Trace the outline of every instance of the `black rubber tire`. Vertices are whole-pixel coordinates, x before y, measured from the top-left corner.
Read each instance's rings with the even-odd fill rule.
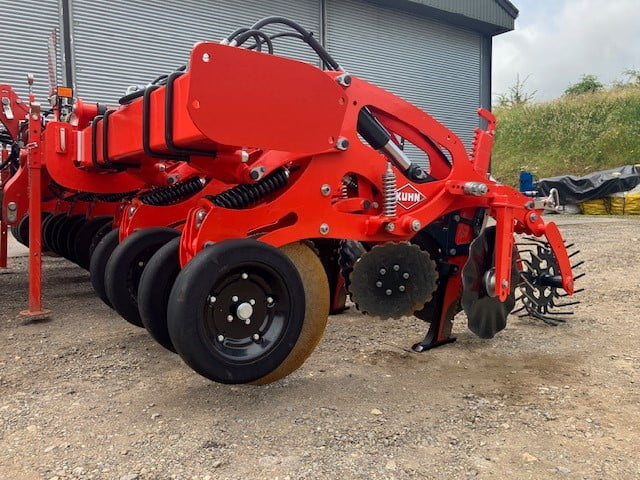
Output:
[[[213,381],[230,384],[251,383],[269,375],[283,363],[296,344],[301,333],[305,315],[305,292],[300,275],[291,260],[279,250],[269,245],[250,239],[239,239],[219,242],[199,252],[182,270],[176,280],[170,296],[168,308],[168,327],[172,343],[180,356],[197,373]],[[257,358],[246,361],[234,360],[225,352],[225,346],[219,343],[212,332],[206,316],[212,309],[208,305],[210,294],[221,282],[238,275],[238,271],[247,268],[259,268],[255,265],[261,265],[270,272],[273,284],[278,284],[285,289],[286,296],[277,305],[288,312],[277,338],[273,339],[270,347]]]
[[[131,234],[114,249],[106,265],[104,281],[106,294],[113,308],[128,322],[135,326],[144,327],[138,308],[138,286],[144,267],[158,250],[169,241],[180,235],[179,231],[171,228],[163,227],[153,227],[139,230]]]
[[[167,311],[170,293],[174,283],[181,269],[179,257],[180,236],[171,240],[159,249],[148,262],[140,279],[138,290],[138,307],[143,325],[152,337],[165,348],[175,353],[175,348],[172,344],[167,325]]]
[[[119,228],[110,231],[100,240],[95,249],[91,258],[90,267],[90,280],[95,291],[101,300],[108,306],[113,308],[107,295],[105,287],[105,272],[107,263],[111,255],[117,246],[119,241]]]
[[[17,225],[16,230],[14,234],[18,242],[27,247],[29,246],[29,214],[25,214],[24,216]]]
[[[43,242],[51,252],[52,250],[55,253],[53,242],[54,244],[54,233],[56,229],[58,223],[64,221],[67,217],[66,213],[60,213],[54,215],[44,224],[43,229]]]
[[[54,216],[51,212],[42,212],[41,230],[42,240],[42,251],[44,252],[49,250],[49,248],[45,241],[44,231],[46,226],[51,220]]]
[[[100,228],[111,224],[113,217],[109,216],[102,216],[87,220],[78,230],[73,239],[73,248],[72,246],[73,255],[77,264],[82,268],[88,270],[89,268],[91,256],[90,248],[94,237]]]
[[[99,243],[108,233],[114,229],[113,223],[108,223],[103,226],[99,228],[92,238],[89,248],[89,267],[90,265],[90,260],[96,248]]]
[[[11,230],[13,235],[18,242],[27,247],[29,247],[29,243],[30,239],[29,234],[29,214],[26,214],[17,225],[11,226]],[[41,226],[44,226],[45,222],[51,217],[51,212],[42,212],[41,221]],[[42,251],[46,251],[47,247],[43,241],[42,246]]]
[[[56,223],[53,227],[51,234],[52,242],[52,250],[59,255],[62,256],[62,249],[60,243],[61,233],[66,229],[68,222],[74,217],[66,216]]]
[[[75,263],[71,254],[70,249],[72,244],[70,240],[80,226],[87,220],[83,213],[82,215],[75,215],[70,217],[60,229],[58,233],[58,237],[56,243],[60,251],[61,256],[74,263]]]

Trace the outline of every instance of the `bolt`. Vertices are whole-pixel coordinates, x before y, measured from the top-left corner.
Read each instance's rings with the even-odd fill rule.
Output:
[[[411,229],[416,232],[420,230],[421,228],[421,222],[418,220],[413,220],[411,223]]]
[[[538,220],[538,215],[535,213],[531,213],[529,216],[530,220],[534,222]]]
[[[259,334],[256,333],[255,335],[254,333],[252,337],[254,341],[258,341],[260,338]]]
[[[248,279],[248,275],[247,273],[243,273],[242,272],[241,277],[243,280],[247,280]]]
[[[227,317],[227,321],[230,322],[232,322],[234,319],[233,315],[228,315]]]
[[[409,273],[405,272],[402,276],[405,280],[410,278],[410,277]]]
[[[217,300],[215,296],[210,296],[209,301],[210,304],[214,304],[216,301]]]
[[[232,296],[231,300],[234,302],[237,302],[239,298],[237,297],[239,296]]]
[[[327,235],[329,231],[329,226],[325,223],[321,224],[321,225],[319,230],[322,235]]]
[[[138,264],[139,267],[143,267],[144,266],[144,262],[143,261],[139,261]]]
[[[131,218],[135,212],[136,211],[136,207],[134,206],[130,206],[128,212],[129,218]]]
[[[405,291],[405,287],[404,285],[400,285],[398,288],[400,292],[404,292]]]
[[[207,213],[205,210],[201,209],[197,212],[196,217],[195,229],[196,228],[200,228],[205,217]]]
[[[379,208],[379,206],[378,202],[373,202],[372,204],[372,208],[375,209]]]
[[[535,204],[533,201],[530,201],[526,203],[525,207],[530,210],[534,208]]]
[[[219,342],[223,342],[225,339],[226,338],[222,335],[218,335],[217,339],[218,339]]]
[[[350,87],[352,79],[350,75],[346,73],[344,73],[336,77],[336,81],[342,86],[346,87]]]
[[[386,223],[385,228],[386,231],[389,232],[393,232],[395,229],[395,224],[392,222],[388,222],[390,223]]]
[[[382,281],[377,280],[379,281],[376,282],[376,286],[379,288],[381,288],[383,285]]]
[[[503,288],[507,288],[509,285],[508,281],[505,279],[503,280],[502,280],[501,284]]]
[[[255,168],[251,170],[249,175],[252,180],[257,180],[261,178],[261,173],[259,169],[257,168]]]
[[[344,137],[339,137],[336,143],[336,148],[339,150],[344,151],[348,149],[350,145],[350,143],[348,139]]]
[[[456,215],[453,216],[453,220],[456,222],[459,222],[461,218],[460,216],[456,214]]]
[[[249,153],[243,150],[240,155],[241,157],[241,162],[243,163],[247,163],[249,159]]]
[[[392,294],[392,290],[391,289],[387,289],[385,293],[386,293],[387,296],[390,296]]]
[[[327,184],[323,184],[321,187],[321,193],[323,196],[327,196],[331,193],[331,189],[329,185]]]
[[[386,270],[385,268],[381,268],[379,271],[380,275],[385,275],[387,271]]]
[[[166,170],[166,165],[162,163],[160,163],[159,162],[158,167],[159,172],[165,172]]]
[[[455,256],[457,252],[458,251],[454,248],[453,248],[449,250],[449,254],[453,256]]]
[[[250,319],[253,313],[253,308],[248,302],[244,302],[238,306],[236,312],[237,317],[245,321],[246,324],[248,319]]]
[[[271,297],[267,297],[266,299],[267,303],[269,306],[273,305],[274,301],[275,300]]]
[[[393,270],[397,272],[398,270],[399,272],[400,266],[396,264],[394,265],[393,266]]]
[[[208,53],[204,53],[202,56],[202,59],[204,63],[209,62],[210,58],[209,54]]]

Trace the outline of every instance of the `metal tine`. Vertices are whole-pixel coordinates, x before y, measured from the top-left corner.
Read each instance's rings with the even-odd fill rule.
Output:
[[[566,294],[557,294],[556,297],[558,298],[562,298],[570,296],[568,293],[564,293]],[[582,288],[574,291],[574,295],[578,293],[582,292],[586,289]]]
[[[585,263],[584,259],[583,261],[581,261],[573,265],[572,264],[572,269],[575,269],[581,266]]]
[[[568,255],[568,258],[571,258],[576,255],[582,252],[579,250],[577,250],[572,253]]]
[[[569,249],[575,246],[575,243],[566,244],[566,240],[565,243],[565,249]]]
[[[568,316],[573,315],[576,313],[573,311],[566,312],[560,311],[555,311],[554,310],[553,315],[566,315]]]
[[[511,312],[511,314],[516,314],[524,310],[525,310],[525,308],[527,307],[523,306],[519,308],[518,309]]]
[[[580,304],[582,302],[580,301],[572,301],[574,302],[570,302],[562,304],[555,304],[554,302],[553,306],[559,308],[567,307]]]
[[[586,274],[586,272],[584,272],[574,277],[574,282],[579,279],[585,276]]]

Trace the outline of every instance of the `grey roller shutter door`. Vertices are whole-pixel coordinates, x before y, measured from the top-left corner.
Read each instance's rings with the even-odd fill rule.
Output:
[[[48,44],[52,29],[59,27],[58,0],[24,0],[16,1],[0,0],[0,53],[2,57],[0,61],[0,83],[10,84],[23,99],[27,100],[28,88],[26,78],[27,73],[33,73],[35,77],[34,91],[39,102],[43,105],[48,105],[49,82],[48,65]],[[56,68],[60,80],[60,68],[59,63]],[[60,35],[57,41],[61,44]]]
[[[402,97],[424,110],[457,134],[468,148],[473,135],[473,129],[479,125],[476,111],[480,104],[480,69],[481,35],[475,32],[406,13],[355,0],[327,0],[327,25],[326,40],[328,50],[346,70]]]
[[[265,16],[278,15],[296,20],[314,32],[319,31],[321,13],[320,0],[272,0],[267,2],[259,0],[211,0],[207,1],[185,0],[150,1],[134,0],[113,0],[105,3],[93,0],[72,0],[76,85],[79,96],[86,100],[112,103],[122,96],[128,86],[146,84],[161,74],[168,74],[177,67],[186,63],[192,46],[199,41],[219,41],[238,27],[249,26]],[[275,41],[276,53],[285,54],[317,64],[316,57],[310,49],[299,40],[279,39]]]

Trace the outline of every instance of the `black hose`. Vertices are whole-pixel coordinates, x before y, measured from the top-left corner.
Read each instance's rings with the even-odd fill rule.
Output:
[[[288,26],[299,32],[302,36],[303,41],[309,45],[325,63],[327,65],[333,70],[339,70],[340,66],[339,65],[322,45],[316,40],[312,33],[293,21],[283,17],[273,16],[261,19],[251,27],[251,30],[259,30],[265,26],[275,24],[283,24]]]
[[[250,29],[236,37],[235,40],[237,42],[237,46],[240,46],[250,38],[255,38],[256,42],[256,46],[260,49],[262,39],[267,45],[269,54],[273,54],[273,44],[270,38],[266,33],[256,29]]]

